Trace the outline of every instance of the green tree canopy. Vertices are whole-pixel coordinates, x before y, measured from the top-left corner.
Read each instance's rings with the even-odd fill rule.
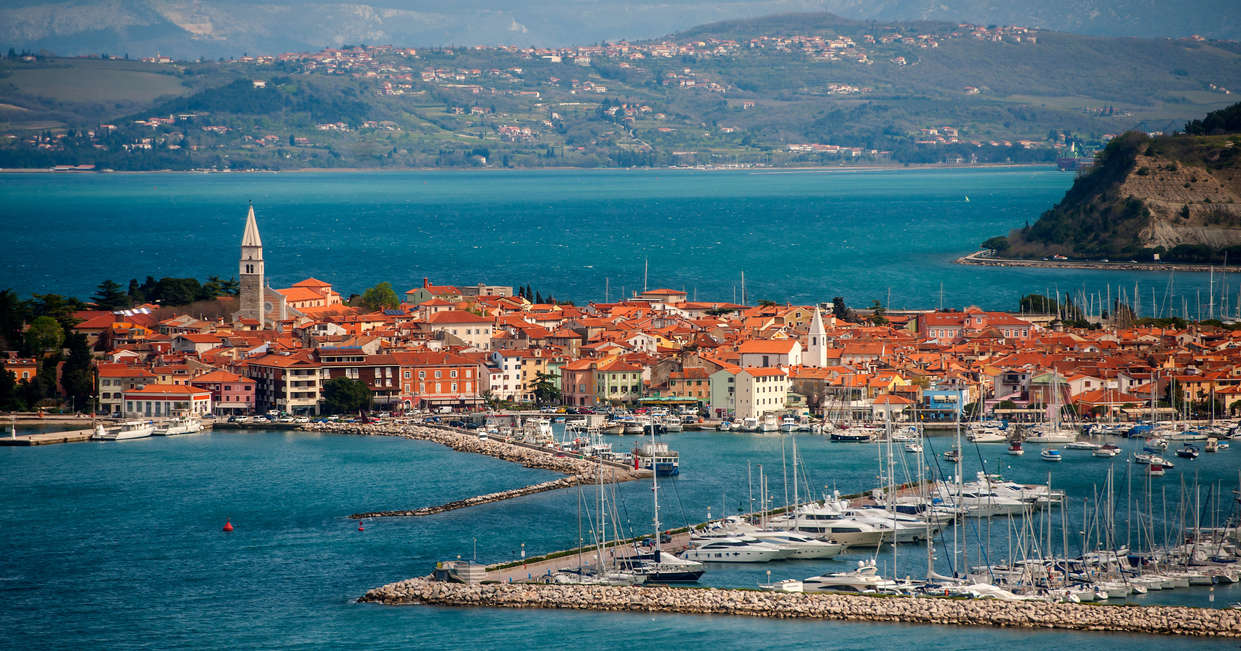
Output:
[[[26,332],[24,337],[27,349],[38,354],[50,350],[59,350],[65,338],[64,330],[56,319],[45,315],[34,318]]]
[[[355,413],[368,408],[372,397],[372,392],[366,384],[358,380],[341,377],[332,379],[324,383],[323,390],[324,409],[328,412],[334,414]]]
[[[547,373],[539,372],[536,377],[536,382],[534,386],[534,393],[536,404],[540,406],[547,405],[558,404],[561,400],[561,391],[557,388],[554,375]]]
[[[394,309],[399,306],[400,300],[392,286],[389,282],[385,281],[375,286],[368,289],[364,292],[361,298],[362,304],[367,308],[373,311],[378,311],[386,309]]]

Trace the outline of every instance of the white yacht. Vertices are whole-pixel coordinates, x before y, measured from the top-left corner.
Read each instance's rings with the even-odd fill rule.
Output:
[[[740,431],[751,432],[758,431],[761,423],[757,417],[747,417],[742,420],[740,426],[734,428]]]
[[[96,440],[129,440],[150,437],[154,428],[152,424],[146,421],[136,420],[123,422],[119,428],[114,430],[105,430],[102,424],[96,426],[96,430],[92,438]]]
[[[773,526],[842,544],[846,547],[869,546],[876,546],[885,540],[891,539],[891,532],[875,526],[871,523],[843,516],[835,511],[816,504],[801,506],[793,516],[786,515],[771,521]]]
[[[785,549],[748,537],[717,537],[711,536],[695,541],[691,541],[691,547],[682,553],[683,559],[704,562],[738,562],[742,563],[765,562],[792,557],[793,549]]]
[[[203,429],[201,421],[197,418],[192,416],[181,416],[166,422],[161,427],[153,429],[152,434],[156,436],[171,436],[201,432]]]
[[[1054,444],[1058,444],[1069,443],[1077,440],[1078,432],[1074,429],[1058,426],[1048,424],[1043,426],[1037,426],[1029,430],[1025,437],[1025,442],[1039,444],[1039,443]]]
[[[776,530],[758,530],[750,533],[751,536],[763,542],[775,545],[782,548],[790,548],[794,550],[791,558],[800,559],[823,559],[832,558],[840,554],[846,548],[843,544],[807,537],[792,531]]]
[[[797,431],[798,427],[797,421],[791,416],[785,416],[781,421],[779,428],[781,432],[790,433]]]
[[[970,441],[976,443],[1002,443],[1007,442],[1007,437],[1004,431],[997,428],[982,428],[968,432],[966,438]]]
[[[877,575],[877,567],[873,561],[858,561],[857,569],[846,572],[840,572],[808,578],[802,581],[802,588],[804,592],[842,591],[849,592],[875,592],[896,588],[895,582]]]
[[[758,431],[763,432],[774,432],[779,430],[780,428],[776,421],[774,414],[767,414],[761,421],[758,428]]]

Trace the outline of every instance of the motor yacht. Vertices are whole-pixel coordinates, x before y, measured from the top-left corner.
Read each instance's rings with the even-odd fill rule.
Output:
[[[779,428],[781,432],[787,433],[791,433],[798,430],[797,421],[791,416],[785,416],[781,421]]]
[[[682,553],[684,559],[703,562],[728,562],[745,563],[766,562],[789,558],[794,554],[794,549],[784,549],[751,537],[717,537],[711,536],[696,540],[691,539],[691,547]]]
[[[894,581],[879,576],[874,561],[858,561],[858,567],[853,570],[812,577],[803,580],[802,585],[804,592],[827,592],[832,591],[855,592],[866,592],[870,593],[893,589],[897,586]]]
[[[1044,461],[1053,462],[1062,462],[1062,455],[1059,449],[1045,449],[1041,451],[1040,456]]]
[[[102,424],[97,425],[92,438],[96,440],[129,440],[150,437],[155,427],[148,421],[132,420],[121,423],[119,428],[112,430],[106,430]]]

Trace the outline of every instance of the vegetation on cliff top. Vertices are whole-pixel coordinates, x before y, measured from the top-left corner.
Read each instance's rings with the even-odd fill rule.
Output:
[[[1113,139],[1097,156],[1093,168],[1079,176],[1060,202],[1046,212],[1033,224],[1012,232],[1006,237],[992,237],[983,243],[983,247],[1009,257],[1037,257],[1060,255],[1091,259],[1115,258],[1151,260],[1156,254],[1164,261],[1203,262],[1241,261],[1241,246],[1226,241],[1181,243],[1166,248],[1151,241],[1154,221],[1165,218],[1169,196],[1134,196],[1124,185],[1131,176],[1146,177],[1158,172],[1177,172],[1182,166],[1200,170],[1202,178],[1211,175],[1224,186],[1236,186],[1241,164],[1241,111],[1241,102],[1186,124],[1186,133],[1152,138],[1144,133],[1129,131]],[[1214,203],[1208,198],[1199,206],[1181,205],[1171,220],[1170,228],[1210,227],[1218,231],[1241,228],[1241,218],[1232,207]],[[1204,216],[1197,222],[1190,220],[1191,213]],[[1191,173],[1191,181],[1198,181],[1199,173]]]

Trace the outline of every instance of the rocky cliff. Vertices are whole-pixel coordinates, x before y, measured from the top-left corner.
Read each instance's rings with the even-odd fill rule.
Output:
[[[1040,257],[1058,255],[1080,258],[1141,258],[1149,261],[1157,252],[1162,258],[1193,262],[1213,262],[1229,255],[1232,261],[1241,261],[1241,134],[1215,131],[1207,133],[1152,137],[1132,131],[1113,140],[1099,156],[1095,167],[1078,178],[1062,200],[1030,226],[1011,232],[1008,237],[989,240],[987,245],[1006,257]],[[1241,104],[1225,110],[1241,114]]]

